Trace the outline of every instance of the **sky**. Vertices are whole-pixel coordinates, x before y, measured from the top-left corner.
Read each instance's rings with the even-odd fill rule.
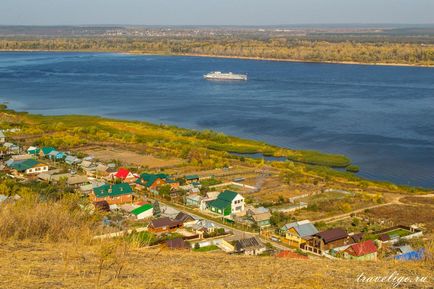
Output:
[[[415,24],[434,24],[434,0],[0,0],[0,25],[75,25],[120,24],[143,25],[274,25],[297,24],[331,24],[348,23],[367,24],[390,23]]]

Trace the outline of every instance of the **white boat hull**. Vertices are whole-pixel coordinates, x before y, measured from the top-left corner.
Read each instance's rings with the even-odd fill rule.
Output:
[[[226,73],[217,72],[213,72],[205,75],[204,74],[204,79],[208,80],[212,80],[233,81],[244,81],[248,80],[247,75],[240,74]]]

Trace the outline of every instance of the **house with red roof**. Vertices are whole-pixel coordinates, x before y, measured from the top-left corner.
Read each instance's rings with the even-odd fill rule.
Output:
[[[375,244],[372,240],[369,240],[350,245],[344,252],[344,258],[346,259],[363,260],[377,260],[377,248]]]
[[[139,177],[135,175],[127,169],[125,168],[119,168],[119,169],[116,173],[112,175],[114,178],[119,179],[127,183],[130,183],[136,181],[136,179]]]

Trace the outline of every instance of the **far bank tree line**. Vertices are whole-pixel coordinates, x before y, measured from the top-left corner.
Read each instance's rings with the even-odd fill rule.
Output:
[[[167,54],[176,55],[183,54],[258,58],[321,62],[344,62],[406,64],[415,65],[434,65],[434,45],[415,43],[361,42],[350,41],[332,42],[317,40],[280,38],[266,39],[221,38],[211,39],[177,38],[166,39],[158,38],[142,38],[115,37],[111,38],[71,38],[39,39],[12,39],[8,38],[0,39],[0,50],[23,50],[98,51],[147,53],[152,54]]]

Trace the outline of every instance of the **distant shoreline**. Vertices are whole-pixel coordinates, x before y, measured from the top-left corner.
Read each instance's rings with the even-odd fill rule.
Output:
[[[255,57],[237,56],[224,56],[220,55],[200,54],[161,54],[145,53],[137,52],[131,51],[133,52],[126,52],[122,54],[135,55],[150,55],[173,56],[179,56],[196,57],[211,58],[234,59],[251,60],[264,61],[287,62],[309,63],[328,64],[335,64],[356,65],[379,66],[386,66],[409,67],[419,67],[434,68],[434,65],[411,64],[399,63],[381,63],[383,62],[375,63],[354,62],[350,61],[319,61],[290,59],[268,58]]]
[[[242,56],[228,56],[222,55],[202,54],[180,53],[150,53],[138,51],[112,51],[90,50],[52,50],[30,49],[9,49],[11,50],[0,49],[0,53],[3,52],[51,52],[55,53],[62,52],[66,52],[73,53],[71,52],[90,53],[113,53],[129,55],[137,55],[160,56],[176,56],[197,57],[210,58],[233,59],[250,60],[263,61],[286,62],[310,63],[327,64],[361,65],[372,66],[385,66],[408,67],[415,67],[434,68],[434,65],[412,64],[401,63],[369,62],[340,61],[328,61],[324,60],[320,61],[306,60],[289,59],[271,58],[252,57]]]

